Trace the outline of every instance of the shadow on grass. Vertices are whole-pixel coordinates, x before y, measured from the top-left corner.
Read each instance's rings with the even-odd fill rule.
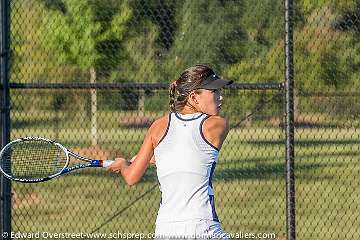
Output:
[[[229,181],[240,180],[284,180],[285,176],[285,163],[278,163],[276,164],[258,164],[253,167],[241,167],[241,166],[229,168],[217,167],[214,174],[214,179],[219,180]],[[335,167],[337,168],[346,166],[346,163],[326,163],[322,164],[318,163],[297,163],[295,171],[299,174],[295,176],[303,180],[307,180],[314,179],[314,171],[318,171],[326,167]],[[123,181],[120,175],[113,174],[109,174],[102,172],[84,172],[80,171],[76,173],[80,176],[92,176],[102,178],[111,178],[115,181]],[[148,169],[140,182],[152,183],[156,183],[157,181],[156,169],[152,167],[153,168]],[[322,175],[316,174],[316,181],[331,180],[337,177],[333,175],[321,174]]]
[[[53,126],[53,121],[54,123],[55,119],[44,119],[40,120],[36,119],[37,120],[13,120],[11,124],[12,128],[16,129],[17,128],[27,128],[38,127],[42,127],[49,126],[49,127]]]
[[[214,179],[229,181],[236,180],[246,180],[251,179],[256,180],[256,179],[260,180],[269,179],[278,180],[284,179],[285,175],[285,163],[279,163],[277,164],[268,165],[264,164],[259,164],[256,166],[252,167],[224,169],[219,169],[215,171]],[[318,163],[304,164],[296,164],[295,172],[299,171],[306,174],[297,175],[296,177],[306,178],[313,178],[313,175],[306,175],[310,171],[314,171],[326,167],[341,167],[345,165],[344,163],[330,163],[320,164]],[[317,175],[317,180],[329,180],[334,178],[335,176],[322,175],[322,176]]]
[[[320,158],[337,157],[341,158],[342,156],[345,157],[355,157],[359,156],[359,153],[355,151],[343,151],[339,150],[338,152],[334,152],[322,153],[319,156],[319,153],[315,152],[304,154],[296,154],[296,161],[306,159]],[[285,155],[281,156],[267,157],[269,156],[260,156],[252,157],[254,156],[249,157],[245,155],[243,155],[239,157],[241,158],[235,159],[227,160],[226,164],[239,164],[239,162],[261,163],[279,162],[279,159],[284,162],[285,160]]]
[[[340,124],[322,123],[311,122],[303,121],[297,121],[294,123],[296,128],[315,128],[313,129],[322,128],[329,128],[334,129],[342,127],[342,125]],[[284,123],[283,125],[282,123],[281,127],[285,127]]]
[[[349,139],[345,140],[296,140],[295,142],[295,146],[300,146],[319,145],[339,145],[356,144],[360,144],[360,140],[355,139],[347,140]],[[269,145],[283,145],[285,144],[285,140],[251,140],[249,141],[244,141],[244,143],[258,145],[264,146]]]

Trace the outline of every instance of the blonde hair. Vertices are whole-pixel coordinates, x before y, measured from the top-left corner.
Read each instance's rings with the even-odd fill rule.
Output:
[[[179,78],[171,83],[169,87],[169,107],[171,112],[177,112],[182,110],[187,103],[188,97],[191,91],[197,90],[203,80],[215,73],[209,66],[198,64],[189,68],[188,68],[181,74]]]

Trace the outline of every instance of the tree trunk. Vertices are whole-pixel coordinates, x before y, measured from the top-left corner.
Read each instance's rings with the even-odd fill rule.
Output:
[[[92,89],[90,90],[91,92],[91,142],[92,146],[97,146],[98,142],[97,129],[97,98],[96,89]],[[91,67],[90,70],[90,83],[96,83],[96,72],[94,67]]]
[[[139,93],[138,109],[139,118],[140,117],[146,116],[145,115],[145,96],[144,91],[140,90]]]

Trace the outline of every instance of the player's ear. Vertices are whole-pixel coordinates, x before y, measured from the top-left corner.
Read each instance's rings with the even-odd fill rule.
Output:
[[[189,94],[188,101],[189,99],[192,103],[199,104],[198,96],[200,96],[194,91],[193,91]]]

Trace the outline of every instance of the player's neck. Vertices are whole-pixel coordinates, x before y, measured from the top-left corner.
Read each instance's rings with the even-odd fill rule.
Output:
[[[191,106],[189,106],[185,105],[183,109],[180,111],[178,112],[181,114],[191,114],[199,112],[199,111]]]

